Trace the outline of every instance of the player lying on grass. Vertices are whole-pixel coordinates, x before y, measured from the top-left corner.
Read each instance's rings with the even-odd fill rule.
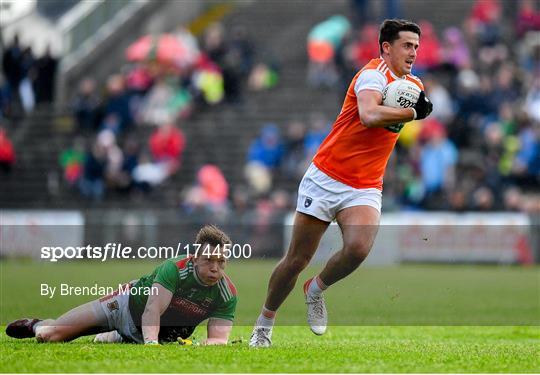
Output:
[[[60,342],[69,341],[85,335],[97,334],[95,342],[124,342],[154,344],[176,341],[178,337],[185,339],[191,335],[198,324],[208,319],[207,338],[202,344],[227,344],[233,322],[237,301],[236,288],[224,272],[226,261],[221,252],[224,245],[231,243],[229,237],[215,226],[207,225],[200,230],[195,241],[203,250],[208,244],[211,251],[204,255],[202,249],[197,257],[179,258],[170,259],[162,263],[150,274],[129,283],[128,291],[137,288],[147,288],[158,292],[147,295],[143,293],[124,293],[119,291],[70,310],[57,319],[21,319],[9,324],[5,330],[8,336],[20,339],[34,337],[40,342]]]

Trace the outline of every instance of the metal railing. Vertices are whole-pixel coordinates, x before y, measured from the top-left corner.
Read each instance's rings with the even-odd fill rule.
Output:
[[[76,64],[87,53],[96,45],[109,35],[120,25],[139,9],[148,4],[149,0],[96,0],[92,1],[84,1],[79,4],[59,20],[59,27],[63,35],[63,47],[64,53],[63,70],[65,71]]]

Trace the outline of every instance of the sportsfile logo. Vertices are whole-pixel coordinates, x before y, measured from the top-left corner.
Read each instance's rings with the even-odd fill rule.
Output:
[[[193,256],[222,257],[226,259],[238,259],[242,258],[247,259],[251,258],[252,252],[252,248],[250,244],[227,244],[223,246],[215,246],[196,244],[186,244],[178,243],[176,247],[170,246],[152,246],[148,247],[142,246],[135,249],[129,246],[125,246],[120,243],[108,243],[104,246],[94,246],[90,245],[82,246],[69,246],[65,247],[57,246],[45,246],[40,249],[40,258],[52,262],[56,262],[63,259],[72,260],[76,259],[97,260],[103,262],[110,259],[120,260],[133,259],[165,259],[176,258],[186,256]]]

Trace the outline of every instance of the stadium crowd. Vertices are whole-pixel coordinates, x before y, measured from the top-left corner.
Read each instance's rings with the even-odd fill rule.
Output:
[[[520,0],[514,21],[509,23],[498,0],[476,1],[463,25],[447,27],[439,33],[429,21],[419,21],[422,32],[419,53],[412,72],[422,78],[427,95],[434,104],[434,112],[428,119],[409,124],[402,130],[395,153],[389,163],[385,177],[384,208],[389,209],[399,208],[460,211],[523,210],[539,209],[534,203],[538,193],[540,184],[540,10],[532,0]],[[309,58],[308,83],[314,87],[334,87],[343,93],[354,74],[371,59],[378,56],[377,24],[365,20],[354,27],[343,16],[334,16],[313,27],[308,37],[308,54]],[[369,6],[369,2],[361,0],[362,6]]]
[[[227,32],[221,24],[217,23],[210,26],[203,35],[201,43],[185,28],[180,27],[174,33],[155,36],[145,36],[133,43],[126,51],[127,62],[118,74],[111,75],[104,84],[91,78],[82,79],[72,104],[73,116],[76,124],[77,134],[72,146],[61,154],[60,159],[65,182],[91,200],[100,201],[108,190],[139,196],[149,192],[180,170],[186,141],[181,127],[194,111],[222,103],[233,106],[242,106],[245,87],[251,90],[263,90],[271,87],[277,83],[277,72],[266,64],[255,62],[255,48],[241,25]],[[146,143],[136,138],[137,128],[155,127]],[[193,200],[196,194],[190,193],[188,200]]]
[[[45,103],[52,103],[54,100],[55,79],[58,65],[58,59],[52,55],[50,47],[47,47],[43,55],[39,57],[36,57],[31,47],[20,43],[18,35],[15,35],[11,44],[7,45],[2,57],[2,81],[0,81],[0,118],[11,117],[19,117],[32,112],[36,106]]]
[[[535,1],[521,0],[511,23],[498,0],[477,1],[463,24],[438,30],[428,21],[419,21],[422,30],[421,47],[413,72],[421,77],[435,109],[430,118],[410,124],[403,129],[385,176],[384,209],[475,210],[528,210],[533,203],[528,194],[538,190],[540,169],[540,13]],[[110,191],[137,197],[143,196],[180,171],[187,140],[183,128],[194,111],[222,103],[241,108],[247,90],[263,90],[277,85],[277,69],[271,65],[257,62],[255,46],[241,25],[227,31],[220,23],[210,26],[199,41],[182,27],[167,35],[190,51],[182,60],[166,59],[172,54],[160,53],[160,36],[137,40],[126,52],[127,63],[104,82],[97,82],[92,78],[82,78],[71,105],[76,130],[71,147],[61,152],[59,159],[65,184],[91,200],[100,201]],[[246,150],[244,181],[227,181],[221,169],[209,164],[201,167],[192,186],[184,187],[178,200],[182,212],[198,214],[202,211],[211,213],[246,212],[254,208],[258,217],[269,217],[294,208],[298,184],[312,157],[332,126],[332,119],[314,111],[301,120],[292,119],[286,124],[262,124],[259,134]],[[337,14],[314,26],[307,36],[308,65],[306,82],[310,87],[336,90],[342,94],[356,71],[378,54],[378,23],[364,11],[372,5],[371,0],[355,0],[350,3],[362,12],[349,18]],[[2,115],[9,114],[15,86],[18,100],[22,104],[30,86],[37,101],[51,102],[54,96],[53,86],[42,77],[53,79],[57,61],[48,54],[32,64],[32,70],[23,64],[26,49],[15,41],[6,50],[3,60],[4,76],[1,93]],[[15,160],[14,148],[3,130],[0,134],[0,152],[3,170],[9,171]],[[399,0],[388,1],[387,16],[399,16]],[[150,129],[147,138],[141,140],[139,129]],[[135,48],[149,41],[149,52]]]

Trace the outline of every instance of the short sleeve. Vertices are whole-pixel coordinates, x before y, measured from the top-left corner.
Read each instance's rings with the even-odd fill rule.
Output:
[[[228,300],[223,302],[219,307],[210,314],[210,317],[228,320],[233,321],[235,316],[235,312],[237,303],[237,298],[238,297],[234,296]]]
[[[359,74],[355,83],[354,89],[357,96],[360,91],[368,89],[382,92],[387,83],[387,79],[382,73],[377,70],[373,69],[368,69]]]
[[[178,280],[178,269],[175,263],[171,260],[167,260],[156,268],[155,275],[153,282],[158,283],[170,291],[174,294],[177,288]]]

